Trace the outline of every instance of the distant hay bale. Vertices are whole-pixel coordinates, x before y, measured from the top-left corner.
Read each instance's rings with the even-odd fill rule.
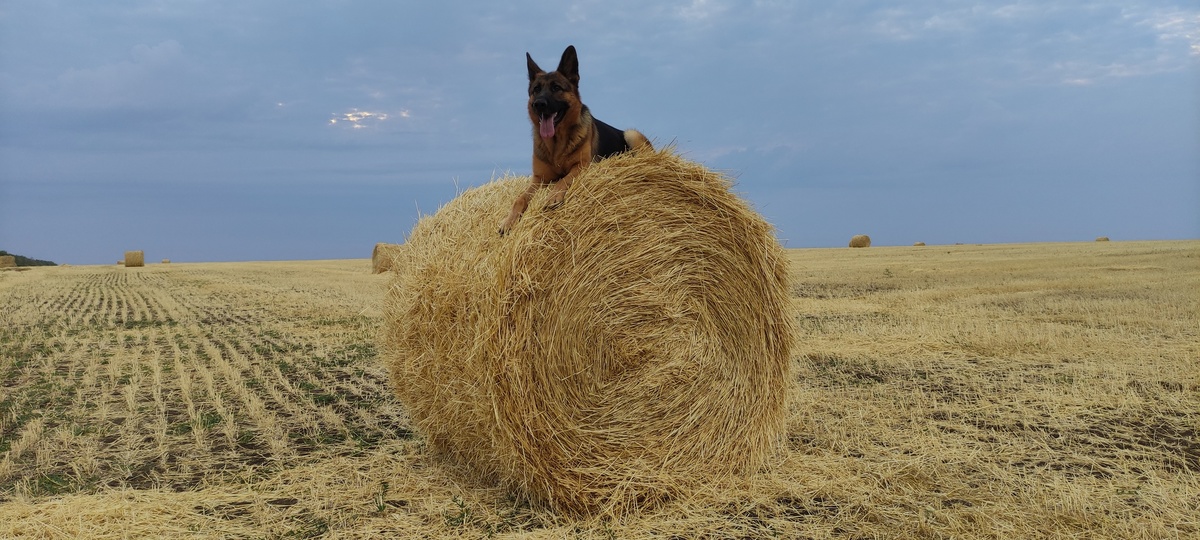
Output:
[[[118,260],[116,264],[122,266],[126,263],[125,262],[124,260]]]
[[[169,264],[171,263],[170,259],[162,259],[161,263],[164,264]]]
[[[15,256],[11,255],[0,255],[0,268],[12,268],[17,266]]]
[[[1097,237],[1095,241],[1098,242],[1106,242],[1110,241],[1109,237],[1105,236],[1099,236],[1101,237]]]
[[[926,243],[921,241],[919,241],[912,244],[915,246],[926,246]]]
[[[863,248],[870,247],[871,241],[869,236],[865,235],[857,235],[853,236],[849,243],[849,247],[854,248]]]
[[[401,249],[402,245],[379,242],[375,244],[372,255],[373,274],[379,274],[392,269],[394,259]]]
[[[396,392],[431,449],[480,481],[497,482],[561,513],[610,517],[651,506],[713,480],[757,470],[775,452],[785,432],[793,328],[787,263],[768,223],[734,194],[729,179],[667,151],[613,157],[591,165],[578,176],[562,208],[545,212],[546,190],[540,191],[514,230],[501,239],[496,230],[529,177],[507,177],[465,192],[433,214],[420,220],[397,255],[384,311],[383,352]]]
[[[143,251],[125,251],[124,265],[127,267],[144,267],[144,255]]]

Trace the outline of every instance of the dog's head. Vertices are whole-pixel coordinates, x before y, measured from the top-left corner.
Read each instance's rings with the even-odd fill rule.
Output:
[[[543,71],[527,53],[527,65],[529,77],[529,89],[528,112],[541,137],[548,139],[554,136],[558,127],[564,120],[577,121],[582,107],[578,92],[579,75],[577,54],[574,46],[568,46],[564,52],[557,68],[552,72]]]

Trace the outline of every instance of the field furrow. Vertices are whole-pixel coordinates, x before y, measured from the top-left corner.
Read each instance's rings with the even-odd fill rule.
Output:
[[[287,444],[287,426],[276,412],[265,403],[256,392],[261,388],[261,379],[255,378],[251,360],[225,342],[217,342],[206,345],[223,382],[237,401],[240,414],[236,443],[241,449],[240,453],[252,460],[272,460],[279,463],[287,463],[295,456]]]

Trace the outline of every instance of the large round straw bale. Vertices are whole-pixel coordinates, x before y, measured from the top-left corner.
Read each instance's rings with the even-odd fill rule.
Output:
[[[11,255],[0,255],[0,268],[9,268],[16,267],[16,261],[15,256]]]
[[[379,274],[387,271],[391,269],[393,265],[393,259],[398,253],[401,245],[380,242],[375,244],[372,255],[372,265],[374,274]]]
[[[869,236],[865,235],[856,235],[851,238],[849,243],[849,247],[854,248],[861,248],[870,247],[871,240]]]
[[[144,267],[144,255],[143,251],[126,251],[124,261],[126,267]]]
[[[502,484],[558,511],[578,515],[616,515],[653,505],[702,483],[754,470],[766,463],[784,434],[793,322],[789,307],[788,266],[770,225],[733,193],[728,178],[666,151],[617,156],[591,165],[578,176],[562,207],[543,211],[547,189],[540,192],[513,231],[501,238],[496,227],[530,179],[510,176],[463,193],[432,215],[421,219],[398,254],[384,310],[384,355],[397,393],[430,448],[478,479]]]

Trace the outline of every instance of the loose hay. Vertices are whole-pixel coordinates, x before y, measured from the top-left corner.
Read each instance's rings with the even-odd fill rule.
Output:
[[[869,236],[865,235],[857,235],[853,236],[849,243],[849,247],[854,248],[863,248],[870,247],[871,241]]]
[[[127,267],[144,267],[144,255],[143,251],[125,251],[124,266]]]
[[[466,192],[417,224],[398,256],[384,311],[384,351],[396,391],[431,448],[480,480],[498,482],[565,514],[614,516],[657,504],[692,487],[760,468],[772,454],[784,434],[792,336],[787,263],[768,223],[731,192],[729,179],[667,151],[618,156],[592,165],[578,176],[563,207],[544,212],[544,189],[510,235],[500,239],[496,227],[529,179],[509,176]]]
[[[11,255],[2,255],[0,258],[0,268],[8,268],[17,267],[16,263],[15,256]]]
[[[373,274],[379,274],[387,271],[392,268],[394,259],[402,246],[394,244],[380,242],[375,245],[372,255]]]

